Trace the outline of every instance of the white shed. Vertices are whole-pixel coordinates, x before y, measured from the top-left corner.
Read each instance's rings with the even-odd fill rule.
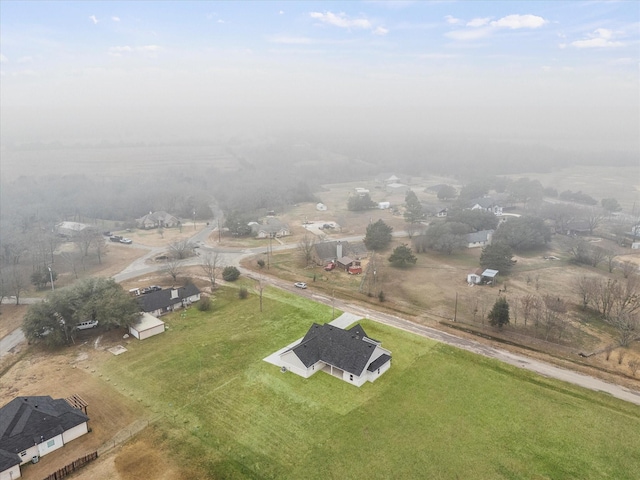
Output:
[[[159,319],[148,313],[142,313],[139,319],[136,323],[129,327],[129,331],[131,335],[140,340],[142,340],[161,333],[165,332],[165,323]]]

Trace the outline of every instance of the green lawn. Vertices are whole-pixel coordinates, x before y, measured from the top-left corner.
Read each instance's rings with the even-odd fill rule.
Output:
[[[289,478],[294,479],[407,478],[523,478],[636,479],[640,468],[640,408],[607,396],[552,381],[506,365],[368,321],[363,322],[368,333],[393,352],[393,367],[375,383],[357,388],[321,372],[306,380],[262,361],[264,357],[303,335],[312,322],[329,321],[332,309],[281,291],[267,290],[261,315],[256,296],[240,301],[235,289],[220,289],[211,312],[203,313],[191,308],[183,318],[178,314],[166,318],[170,328],[166,333],[141,342],[130,342],[128,353],[108,360],[102,372],[160,417],[158,427],[174,450],[172,454],[186,464],[197,464],[208,478]]]

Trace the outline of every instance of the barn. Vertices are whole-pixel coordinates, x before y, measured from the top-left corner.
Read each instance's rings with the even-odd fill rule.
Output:
[[[139,320],[129,327],[129,331],[131,335],[140,340],[146,339],[157,334],[164,333],[165,329],[165,323],[159,319],[148,313],[141,313]]]

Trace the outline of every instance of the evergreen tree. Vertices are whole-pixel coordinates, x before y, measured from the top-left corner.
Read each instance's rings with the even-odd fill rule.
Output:
[[[489,323],[494,326],[501,328],[505,325],[509,324],[509,305],[507,301],[504,297],[499,297],[494,304],[494,305],[488,315]]]
[[[370,250],[383,250],[388,246],[392,239],[392,234],[393,228],[389,226],[383,221],[381,219],[376,222],[368,225],[366,230],[366,234],[364,240],[365,246]]]
[[[392,254],[388,259],[391,264],[397,267],[405,267],[413,265],[417,262],[417,258],[413,253],[411,248],[406,244],[402,244],[394,249]]]

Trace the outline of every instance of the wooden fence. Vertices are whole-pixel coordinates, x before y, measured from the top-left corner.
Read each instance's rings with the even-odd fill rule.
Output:
[[[88,463],[98,458],[98,453],[99,452],[95,451],[78,459],[44,478],[43,480],[57,480],[62,479],[68,475],[74,472]]]

